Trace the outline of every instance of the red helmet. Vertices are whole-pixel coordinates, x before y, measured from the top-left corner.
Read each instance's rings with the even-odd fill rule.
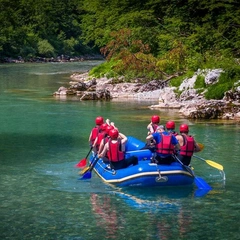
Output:
[[[108,125],[107,123],[103,123],[100,127],[101,131],[105,131]]]
[[[109,131],[115,128],[111,125],[108,125],[106,128],[106,132],[109,136]]]
[[[168,121],[166,124],[166,128],[169,129],[175,129],[175,122],[173,121]]]
[[[104,121],[103,117],[99,116],[97,117],[96,117],[95,121],[96,125],[102,125]]]
[[[113,139],[117,139],[119,134],[118,130],[117,129],[113,129],[109,131],[109,136]]]
[[[160,117],[156,115],[155,115],[151,117],[151,122],[155,124],[161,123],[160,122]]]
[[[180,125],[180,129],[179,127],[180,132],[184,132],[188,133],[189,132],[189,128],[187,124],[184,124]]]

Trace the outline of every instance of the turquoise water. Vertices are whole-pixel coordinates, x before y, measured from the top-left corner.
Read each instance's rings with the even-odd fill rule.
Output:
[[[81,63],[37,64],[8,64],[0,65],[0,148],[0,198],[1,202],[0,211],[0,239],[65,239],[69,240],[92,239],[224,239],[240,239],[239,232],[239,212],[240,208],[239,197],[239,164],[240,126],[233,122],[213,121],[189,121],[180,117],[176,111],[151,110],[147,107],[156,102],[134,101],[113,101],[109,102],[81,101],[77,98],[59,98],[51,95],[61,86],[67,87],[72,72],[89,70],[100,62],[90,61]],[[204,150],[196,155],[203,158],[212,160],[224,166],[226,181],[221,173],[204,162],[195,158],[192,162],[196,175],[201,177],[212,186],[213,190],[203,197],[194,197],[196,187],[186,188],[120,189],[105,185],[94,173],[91,180],[85,181],[78,181],[78,170],[73,165],[86,156],[89,149],[88,142],[88,136],[97,115],[101,115],[112,120],[123,133],[144,140],[147,132],[146,127],[152,114],[159,114],[163,123],[170,119],[176,120],[177,126],[184,122],[190,123],[191,131],[197,140],[205,145]]]

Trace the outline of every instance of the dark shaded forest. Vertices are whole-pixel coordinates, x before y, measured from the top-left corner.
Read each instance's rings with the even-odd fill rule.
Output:
[[[36,58],[55,58],[59,56],[76,57],[94,54],[101,54],[107,59],[106,64],[100,67],[96,72],[107,73],[111,75],[124,75],[129,78],[136,77],[143,77],[147,79],[158,78],[166,78],[170,75],[206,67],[223,67],[239,65],[240,49],[240,2],[236,0],[213,0],[209,1],[187,0],[147,0],[143,1],[133,0],[44,0],[39,1],[33,0],[0,0],[0,58],[3,62],[6,58],[20,58],[26,61]]]

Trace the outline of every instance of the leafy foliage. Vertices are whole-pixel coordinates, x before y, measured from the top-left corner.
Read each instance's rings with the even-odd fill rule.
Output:
[[[205,82],[205,78],[203,76],[199,75],[198,75],[196,80],[195,83],[194,88],[198,89],[201,88],[205,88],[206,86]]]
[[[234,83],[239,82],[240,78],[240,66],[236,66],[238,67],[232,67],[232,68],[227,70],[223,73],[221,75],[218,82],[215,84],[214,84],[207,88],[207,92],[205,94],[206,99],[222,99],[226,91],[233,89],[238,86]]]
[[[54,55],[54,49],[52,45],[46,40],[41,40],[43,41],[39,41],[38,44],[38,51],[41,57],[42,56],[53,57]]]
[[[111,61],[107,61],[91,69],[89,73],[90,76],[93,76],[97,78],[100,78],[105,76],[111,78],[109,77],[113,77],[117,75],[115,71],[114,73],[114,68],[117,63],[118,62],[116,62],[112,60]]]
[[[224,95],[225,92],[231,89],[231,84],[229,83],[224,83],[215,85],[209,87],[207,92],[205,94],[205,98],[208,99],[222,99]]]
[[[184,79],[186,78],[185,74],[184,76],[180,76],[172,79],[170,83],[170,86],[175,87],[179,87]]]
[[[236,59],[240,59],[240,6],[239,1],[235,0],[226,1],[222,0],[203,1],[191,0],[187,1],[147,0],[143,1],[115,0],[43,0],[39,1],[29,0],[0,0],[0,58],[21,56],[26,59],[38,56],[47,57],[62,55],[74,56],[96,52],[100,52],[106,56],[108,63],[97,69],[95,74],[112,76],[123,75],[128,79],[140,77],[148,81],[152,79],[165,79],[172,75],[178,75],[190,71],[207,68],[222,68],[226,70],[238,65]],[[207,93],[211,95],[211,89]]]
[[[80,38],[82,31],[80,25],[83,12],[81,8],[82,4],[82,0],[57,0],[43,0],[39,1],[27,0],[0,0],[0,19],[1,23],[0,34],[0,57],[15,57],[20,55],[26,59],[32,57],[41,55],[45,57],[52,56],[53,53],[58,55],[63,54],[78,55],[84,53],[94,51],[88,46],[84,45]],[[41,46],[42,41],[47,42],[48,51]],[[52,49],[50,51],[50,45]]]

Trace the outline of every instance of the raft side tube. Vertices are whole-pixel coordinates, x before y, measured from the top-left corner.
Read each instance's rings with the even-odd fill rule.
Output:
[[[136,137],[128,136],[127,137],[128,139],[126,145],[126,151],[131,151],[140,150],[145,147],[146,143],[140,140],[135,138]]]
[[[125,158],[128,158],[132,156],[136,156],[137,157],[139,161],[146,160],[150,160],[151,156],[152,158],[152,153],[149,149],[145,149],[143,150],[127,151],[125,154]]]

